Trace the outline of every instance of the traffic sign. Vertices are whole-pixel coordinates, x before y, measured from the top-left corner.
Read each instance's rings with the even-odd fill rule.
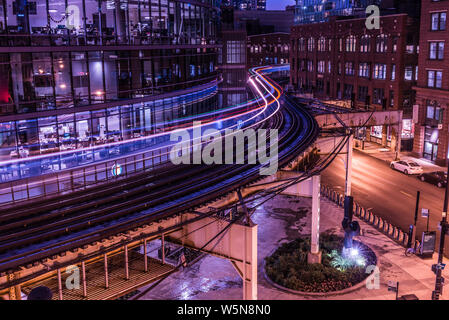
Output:
[[[398,291],[398,287],[399,283],[397,282],[392,281],[388,281],[388,291],[396,292]]]

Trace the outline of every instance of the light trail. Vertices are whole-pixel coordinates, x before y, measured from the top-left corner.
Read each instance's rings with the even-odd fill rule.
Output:
[[[277,102],[277,108],[264,118],[246,127],[247,128],[255,127],[273,117],[280,109],[280,104],[278,99],[281,97],[282,93],[276,86],[265,78],[260,72],[261,71],[271,70],[273,68],[265,67],[252,70],[254,74],[249,79],[250,84],[253,86],[260,97],[256,99],[252,103],[262,100],[264,101],[264,105],[239,114],[230,116],[225,119],[220,119],[206,123],[202,123],[200,127],[209,126],[220,121],[225,121],[244,116],[259,110],[257,114],[253,115],[248,119],[241,122],[246,123],[251,121],[264,114],[272,103]],[[174,130],[168,133],[166,132],[140,138],[133,141],[130,140],[111,143],[107,145],[95,146],[95,148],[85,148],[75,152],[67,152],[68,154],[72,153],[73,154],[97,149],[113,146],[121,145],[127,143],[131,143],[137,140],[150,139],[158,136],[162,136],[186,130],[193,130],[193,126]],[[200,141],[192,140],[192,147],[196,147],[203,143],[202,138],[210,136],[209,134],[201,137]],[[162,146],[152,149],[145,149],[145,152],[150,152],[167,148],[169,146]],[[234,128],[241,124],[238,123],[220,130],[220,132]],[[90,174],[95,172],[96,169],[87,167],[85,174]],[[264,94],[253,79],[254,78],[262,88],[269,94],[267,95]],[[37,182],[28,182],[28,186],[31,187],[40,183],[36,181]],[[164,156],[169,154],[171,152],[161,152],[156,156]],[[62,155],[60,154],[53,154],[49,155],[45,155],[45,157],[54,157]],[[267,88],[260,79],[261,79],[271,88]],[[35,156],[33,159],[27,159],[27,161],[37,160]],[[271,96],[273,99],[268,100],[266,96]],[[114,161],[114,159],[105,160],[103,161]],[[224,134],[225,137],[232,133]],[[276,91],[276,96],[272,93]],[[4,163],[0,162],[0,166]],[[249,100],[245,105],[249,103]],[[52,180],[51,178],[48,182]]]
[[[0,161],[0,166],[10,165],[11,164],[24,165],[28,162],[49,158],[49,159],[59,157],[66,155],[74,155],[78,153],[82,153],[91,151],[94,152],[102,149],[120,146],[126,144],[131,144],[137,142],[172,134],[191,128],[191,125],[180,125],[178,126],[174,126],[163,128],[169,131],[168,132],[164,131],[159,133],[123,141],[112,142],[95,146],[91,146],[74,150],[61,151],[48,154],[34,156],[26,158],[8,160]],[[207,119],[201,123],[201,127],[203,127],[221,122],[230,120],[247,115],[258,110],[263,109],[259,113],[247,120],[243,121],[243,124],[257,117],[266,110],[267,106],[257,107],[242,113],[232,114],[220,119],[213,118],[213,120]],[[255,105],[261,98],[260,98],[246,102],[240,106],[231,107],[231,109],[240,109],[251,105]],[[148,152],[157,150],[167,147],[165,146],[147,150]],[[265,101],[265,95],[261,94],[261,96]],[[271,101],[267,104],[270,104],[275,101]],[[237,127],[236,125],[227,128]]]

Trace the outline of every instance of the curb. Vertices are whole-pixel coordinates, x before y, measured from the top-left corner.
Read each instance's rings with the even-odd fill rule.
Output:
[[[269,277],[266,273],[265,268],[265,258],[270,256],[279,248],[275,248],[263,259],[262,270],[263,275],[265,280],[272,286],[281,291],[301,296],[318,297],[323,297],[343,295],[356,291],[360,289],[365,286],[367,282],[372,281],[376,274],[373,272],[368,276],[360,282],[355,285],[345,289],[337,291],[318,293],[320,292],[307,292],[299,291],[287,288],[280,285],[276,283],[272,280]],[[360,241],[354,240],[361,243],[370,249],[375,254],[376,258],[376,262],[375,266],[378,267],[379,260],[379,256],[377,252],[370,246]]]

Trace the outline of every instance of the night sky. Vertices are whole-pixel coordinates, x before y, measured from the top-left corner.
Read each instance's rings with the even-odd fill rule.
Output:
[[[267,10],[284,10],[287,5],[291,5],[295,4],[295,0],[267,0]]]

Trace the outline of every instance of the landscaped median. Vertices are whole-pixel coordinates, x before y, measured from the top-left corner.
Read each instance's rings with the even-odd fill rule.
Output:
[[[329,233],[323,233],[320,237],[320,248],[322,251],[322,259],[321,263],[311,264],[307,263],[307,256],[310,251],[310,237],[299,238],[291,242],[283,244],[269,256],[265,258],[264,270],[268,281],[274,286],[289,292],[304,295],[315,295],[344,294],[357,289],[364,285],[365,281],[370,275],[374,268],[367,268],[370,266],[376,266],[377,262],[377,258],[374,252],[369,247],[358,241],[354,241],[353,248],[343,254],[343,238],[337,235]]]

